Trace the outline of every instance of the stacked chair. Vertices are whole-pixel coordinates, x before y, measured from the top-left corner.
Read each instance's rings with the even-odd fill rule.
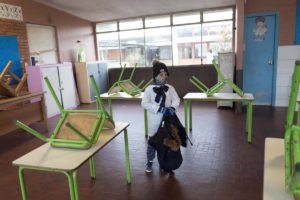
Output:
[[[2,71],[0,75],[0,95],[10,97],[14,97],[19,96],[20,92],[26,81],[27,77],[27,73],[24,73],[22,77],[20,78],[10,70],[10,68],[12,65],[12,61],[9,61],[6,65]],[[17,84],[13,84],[13,81],[17,82]]]
[[[244,94],[242,90],[235,84],[230,80],[225,78],[217,63],[216,63],[214,59],[213,64],[213,65],[215,69],[217,72],[218,76],[220,79],[220,81],[209,89],[207,86],[194,76],[191,77],[193,78],[190,78],[190,82],[203,92],[208,96],[212,96],[213,94],[218,92],[227,84],[240,96],[242,97]]]
[[[295,126],[294,119],[294,114],[296,106],[300,80],[300,59],[295,64],[294,72],[292,78],[292,83],[289,102],[286,122],[285,127],[285,132],[284,136],[285,146],[285,188],[287,192],[292,193],[296,196],[300,196],[300,135],[299,104],[298,107],[298,121]]]
[[[105,129],[114,129],[115,125],[114,122],[110,116],[105,110],[101,100],[98,87],[93,76],[90,76],[93,87],[97,96],[97,109],[93,110],[68,110],[63,108],[54,91],[50,82],[46,76],[45,81],[61,113],[61,116],[58,122],[56,127],[50,137],[48,138],[41,134],[19,121],[16,121],[16,125],[45,142],[49,142],[52,146],[57,147],[71,148],[82,149],[87,149],[97,142],[101,134],[101,131]]]
[[[124,64],[124,66],[122,69],[118,79],[111,87],[108,91],[108,94],[111,94],[123,91],[131,96],[134,96],[140,94],[152,81],[152,79],[146,83],[143,87],[141,87],[144,82],[144,80],[143,80],[137,85],[135,85],[132,81],[133,76],[137,66],[137,63],[136,63],[133,69],[129,78],[130,79],[122,80],[122,77],[126,67],[126,64]]]

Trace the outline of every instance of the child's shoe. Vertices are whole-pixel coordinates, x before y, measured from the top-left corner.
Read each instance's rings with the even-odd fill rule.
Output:
[[[145,172],[147,173],[151,173],[152,171],[152,169],[153,161],[148,161],[146,165],[146,169]]]

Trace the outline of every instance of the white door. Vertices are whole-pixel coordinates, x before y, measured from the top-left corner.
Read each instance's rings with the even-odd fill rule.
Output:
[[[77,107],[77,96],[74,78],[72,67],[71,64],[70,66],[66,66],[60,67],[58,68],[60,80],[61,90],[63,105],[64,109],[74,108]]]
[[[41,68],[41,76],[43,87],[43,91],[46,92],[45,95],[45,101],[47,113],[47,118],[51,117],[60,113],[59,109],[48,87],[45,82],[44,77],[48,77],[49,80],[61,104],[61,96],[59,88],[59,79],[58,74],[57,67],[52,67],[50,68]]]

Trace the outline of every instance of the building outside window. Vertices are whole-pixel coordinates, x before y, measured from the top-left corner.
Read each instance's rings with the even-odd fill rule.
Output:
[[[224,52],[233,51],[233,8],[225,8],[223,9],[185,12],[166,15],[154,16],[142,18],[137,18],[100,23],[96,24],[98,54],[99,60],[107,62],[109,67],[118,67],[125,65],[132,67],[137,63],[138,67],[151,66],[152,60],[157,59],[169,65],[188,65],[211,64],[212,60],[217,58],[219,52]],[[201,20],[201,15],[204,18]]]
[[[172,50],[171,31],[171,27],[165,27],[161,28],[157,28],[145,29],[145,39],[146,59],[146,66],[151,66],[151,63],[153,59],[159,60],[163,62],[168,65],[172,65]]]

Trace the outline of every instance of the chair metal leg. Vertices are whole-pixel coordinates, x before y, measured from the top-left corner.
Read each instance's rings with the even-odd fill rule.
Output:
[[[112,100],[110,99],[108,99],[109,109],[110,115],[113,120],[113,116],[112,105]]]
[[[90,174],[92,179],[96,179],[95,164],[95,158],[93,157],[92,156],[89,160]]]

